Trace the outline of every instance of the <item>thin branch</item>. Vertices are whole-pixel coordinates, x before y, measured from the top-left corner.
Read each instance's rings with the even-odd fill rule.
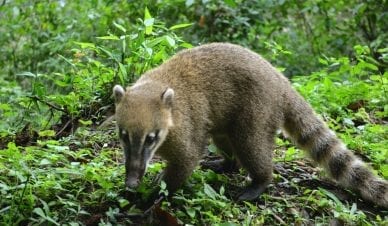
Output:
[[[64,126],[63,126],[61,130],[56,133],[56,136],[59,136],[69,125],[72,121],[73,120],[68,120]]]
[[[163,195],[161,196],[156,200],[154,202],[152,206],[150,207],[145,211],[144,210],[144,215],[148,215],[151,211],[163,201],[165,197]]]
[[[59,107],[45,100],[44,100],[37,96],[28,96],[29,98],[33,100],[38,101],[58,111],[60,111],[64,113],[68,114],[68,112],[66,110]]]

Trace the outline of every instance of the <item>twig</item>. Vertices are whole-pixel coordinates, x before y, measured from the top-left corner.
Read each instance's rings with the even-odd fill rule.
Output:
[[[98,129],[102,129],[106,128],[111,124],[112,124],[115,119],[115,115],[113,115],[109,117],[102,123],[100,123],[102,124],[98,126]]]
[[[37,96],[28,96],[30,99],[41,102],[41,103],[45,104],[53,109],[58,110],[56,111],[60,111],[64,113],[68,114],[68,112],[66,110],[59,107],[47,101],[42,99]]]
[[[68,120],[65,125],[64,125],[60,131],[57,132],[59,133],[56,133],[56,137],[57,136],[63,132],[68,126],[72,121],[73,120]]]
[[[152,206],[145,211],[144,210],[144,215],[150,214],[148,213],[151,212],[156,206],[160,204],[161,201],[165,198],[164,196],[160,196],[157,200],[155,200]]]
[[[273,213],[272,215],[273,215],[275,219],[281,223],[283,225],[287,225],[279,216]]]

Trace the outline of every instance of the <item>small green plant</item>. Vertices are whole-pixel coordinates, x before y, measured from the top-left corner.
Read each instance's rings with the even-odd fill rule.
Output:
[[[69,66],[69,70],[65,72],[54,72],[49,74],[25,72],[18,75],[26,80],[30,79],[31,87],[23,91],[13,90],[3,90],[16,98],[16,102],[11,102],[0,105],[0,109],[5,115],[21,119],[23,123],[15,124],[19,120],[2,121],[0,128],[3,134],[14,133],[19,130],[21,126],[27,122],[31,124],[32,128],[41,129],[46,129],[56,123],[60,123],[63,128],[69,127],[76,128],[79,120],[92,118],[95,122],[112,102],[110,98],[112,85],[117,84],[126,85],[132,83],[143,73],[156,65],[160,64],[179,49],[192,47],[191,45],[181,40],[173,31],[190,26],[192,24],[178,24],[168,28],[161,22],[151,16],[149,10],[145,8],[144,19],[138,19],[135,24],[127,28],[119,22],[113,22],[113,29],[105,36],[96,37],[95,42],[85,42],[73,41],[72,58],[59,55],[62,60]],[[47,115],[47,117],[38,117],[38,115]],[[24,111],[23,116],[17,114]],[[9,128],[14,129],[9,132]]]

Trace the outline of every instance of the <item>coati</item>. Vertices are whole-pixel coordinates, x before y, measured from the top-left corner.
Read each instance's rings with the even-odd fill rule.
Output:
[[[239,200],[251,200],[259,196],[271,181],[273,168],[272,157],[275,133],[280,128],[284,129],[301,149],[307,150],[312,159],[324,167],[332,177],[343,186],[359,192],[363,198],[388,208],[388,181],[376,176],[353,154],[347,148],[314,112],[310,106],[291,86],[289,81],[268,62],[256,53],[236,45],[224,43],[213,43],[182,51],[161,65],[147,72],[132,86],[125,89],[117,84],[113,89],[116,108],[115,116],[120,140],[125,154],[126,186],[133,188],[138,186],[150,160],[156,151],[168,162],[162,178],[166,183],[170,192],[177,190],[198,164],[210,137],[219,148],[228,155],[233,154],[247,171],[252,180],[239,197]]]

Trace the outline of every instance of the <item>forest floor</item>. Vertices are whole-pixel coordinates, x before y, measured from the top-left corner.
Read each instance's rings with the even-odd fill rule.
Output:
[[[127,225],[180,225],[184,224],[241,225],[269,225],[273,224],[282,225],[313,225],[321,224],[340,225],[354,224],[377,225],[386,225],[388,221],[388,211],[362,200],[355,194],[339,187],[325,176],[320,169],[315,166],[297,150],[291,160],[283,154],[290,145],[287,141],[280,141],[275,151],[274,179],[262,196],[251,202],[237,202],[235,198],[246,183],[247,174],[243,171],[217,174],[210,170],[198,167],[183,188],[167,199],[156,200],[154,204],[145,201],[150,192],[155,186],[152,181],[160,172],[165,165],[158,156],[154,158],[141,186],[137,191],[124,189],[123,155],[121,151],[114,127],[101,130],[96,128],[80,127],[73,135],[64,132],[64,125],[55,127],[67,136],[57,137],[43,137],[27,128],[14,137],[16,144],[13,148],[6,139],[0,141],[3,157],[7,155],[6,150],[19,152],[21,156],[13,154],[15,161],[4,162],[8,170],[9,189],[4,190],[5,197],[12,195],[20,197],[20,201],[11,204],[24,206],[10,207],[15,209],[28,208],[28,200],[34,199],[38,204],[34,203],[27,212],[21,214],[25,218],[18,223],[25,226],[32,222],[43,222],[34,218],[42,210],[49,222],[72,222],[85,225],[109,225],[109,223]],[[201,165],[210,160],[220,159],[211,146]],[[19,181],[11,172],[18,170],[21,161],[25,163],[21,173],[26,181]],[[23,194],[18,193],[24,190]]]

